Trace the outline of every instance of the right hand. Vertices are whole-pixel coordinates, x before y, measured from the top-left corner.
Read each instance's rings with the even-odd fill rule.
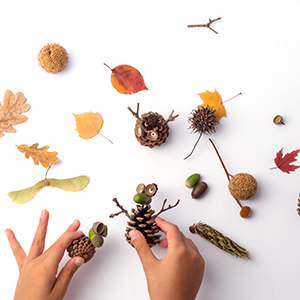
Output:
[[[137,230],[133,230],[129,233],[133,244],[138,254],[143,266],[147,280],[148,289],[151,300],[195,300],[203,278],[205,263],[197,248],[192,241],[184,236],[177,226],[158,217],[155,220],[157,225],[166,235],[166,239],[161,240],[159,246],[163,248],[168,248],[167,253],[163,258],[157,259],[150,249],[142,233]]]

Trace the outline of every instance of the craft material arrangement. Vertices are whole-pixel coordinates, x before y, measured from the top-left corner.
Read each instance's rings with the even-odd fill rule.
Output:
[[[270,181],[274,180],[274,194],[283,195],[286,186],[278,184],[281,180],[285,183],[300,170],[297,160],[300,149],[300,143],[291,144],[288,138],[293,129],[293,114],[275,102],[266,119],[261,108],[255,103],[258,115],[248,115],[252,100],[246,97],[250,89],[245,83],[241,88],[233,82],[231,88],[217,87],[212,88],[209,79],[199,71],[199,87],[191,79],[186,99],[177,100],[184,95],[177,82],[179,96],[175,100],[166,98],[155,85],[161,85],[165,90],[177,88],[164,84],[162,75],[168,76],[167,66],[161,66],[155,77],[149,66],[120,53],[121,60],[103,56],[97,66],[101,71],[101,81],[94,93],[94,99],[87,90],[87,99],[80,99],[85,94],[81,90],[78,99],[57,96],[56,102],[41,105],[37,102],[35,93],[24,85],[17,86],[11,82],[5,81],[3,100],[0,104],[0,136],[3,146],[19,176],[13,177],[11,172],[1,181],[2,201],[19,215],[41,206],[59,207],[63,201],[65,206],[73,207],[69,197],[76,197],[76,207],[84,218],[81,238],[74,240],[65,250],[70,257],[82,256],[87,264],[82,268],[88,268],[100,259],[102,253],[108,254],[113,249],[121,254],[125,250],[114,248],[114,242],[129,251],[134,251],[129,232],[138,229],[144,236],[150,248],[160,254],[157,246],[163,234],[155,222],[155,217],[160,216],[179,226],[183,233],[193,240],[201,253],[218,256],[219,261],[225,258],[227,265],[241,263],[252,268],[260,254],[250,241],[255,240],[254,229],[265,213],[266,220],[272,220],[264,208],[269,200]],[[40,86],[54,95],[71,88],[72,76],[83,76],[82,85],[86,85],[86,89],[94,89],[83,80],[90,76],[79,72],[73,67],[76,63],[80,66],[80,51],[66,39],[52,35],[48,42],[42,39],[36,47],[34,72],[41,76]],[[202,42],[220,39],[229,21],[225,16],[212,18],[207,16],[198,24],[185,24],[188,40],[201,38]],[[300,190],[297,180],[291,180],[289,186],[289,202],[282,212],[283,203],[277,202],[285,219],[300,218]],[[68,102],[57,116],[52,113],[53,135],[49,135],[52,124],[44,122],[40,125],[38,120],[49,120],[46,107],[58,105],[60,101]],[[36,128],[43,127],[44,135],[26,132],[23,128],[30,123]],[[180,72],[173,78],[181,78],[187,86],[188,71]],[[56,190],[51,204],[43,200],[52,190]],[[254,135],[265,135],[265,144],[257,144]],[[203,59],[196,56],[193,49],[188,61]],[[253,118],[253,127],[262,129],[254,134],[249,119]],[[234,128],[242,139],[237,139],[234,131],[229,132],[228,128]],[[86,61],[96,53],[92,51],[85,56]],[[70,95],[76,94],[76,85]],[[213,53],[218,53],[218,49],[212,49]],[[56,219],[58,228],[61,220]],[[260,163],[267,160],[267,166]],[[20,174],[27,180],[20,180]],[[210,294],[204,289],[205,296]],[[166,54],[164,61],[169,61]]]

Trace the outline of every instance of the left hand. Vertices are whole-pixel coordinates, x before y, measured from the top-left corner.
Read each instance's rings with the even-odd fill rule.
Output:
[[[77,219],[73,223],[49,249],[44,252],[45,240],[49,217],[49,212],[43,209],[39,222],[28,256],[26,254],[14,235],[13,231],[9,229],[5,230],[8,239],[19,268],[19,277],[15,291],[14,300],[60,300],[64,298],[69,284],[76,270],[84,263],[84,259],[80,257],[74,257],[67,262],[57,276],[58,266],[66,249],[71,243],[75,239],[79,238],[83,233],[78,230],[80,223]]]

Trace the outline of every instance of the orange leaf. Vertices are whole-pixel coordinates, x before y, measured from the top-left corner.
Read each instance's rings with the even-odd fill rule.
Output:
[[[26,99],[23,94],[24,93],[19,92],[14,95],[11,91],[7,90],[4,96],[3,106],[0,102],[0,137],[4,136],[3,132],[12,133],[16,131],[12,126],[18,124],[26,122],[28,120],[27,116],[21,115],[29,110],[30,105],[26,103]]]
[[[141,74],[138,70],[131,66],[127,65],[120,65],[112,69],[105,64],[108,68],[110,68],[112,72],[111,77],[111,82],[114,88],[119,92],[123,94],[131,94],[136,93],[142,90],[147,90],[147,86],[146,88],[143,78]]]
[[[215,116],[216,114],[216,121],[219,121],[222,117],[226,117],[226,111],[222,103],[222,100],[220,95],[216,90],[212,93],[208,91],[207,91],[203,93],[198,93],[199,97],[200,96],[204,103],[201,105],[199,106],[204,106],[204,107],[208,106],[216,110]]]
[[[76,122],[76,130],[79,134],[80,137],[84,139],[89,139],[93,137],[99,133],[101,135],[105,138],[100,132],[101,129],[103,124],[103,119],[101,115],[97,112],[96,113],[90,112],[84,112],[86,113],[75,115],[77,114],[73,114],[75,118]],[[109,139],[108,140],[112,143]]]
[[[28,145],[24,144],[18,146],[17,148],[20,152],[25,153],[25,157],[28,159],[31,156],[36,166],[37,165],[39,164],[39,161],[45,169],[59,160],[56,156],[57,152],[47,152],[50,146],[46,146],[39,148],[36,147],[40,144],[36,143],[29,147]]]

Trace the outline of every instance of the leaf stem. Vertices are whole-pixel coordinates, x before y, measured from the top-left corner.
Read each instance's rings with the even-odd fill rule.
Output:
[[[270,170],[279,168],[277,167],[271,167]]]
[[[103,64],[106,66],[112,71],[112,69],[105,63]]]
[[[112,144],[113,144],[113,142],[102,134],[103,133],[99,132],[100,135],[106,139]]]
[[[239,96],[240,95],[242,95],[242,92],[240,92],[240,93],[231,98],[226,100],[220,103],[222,104],[231,100]]]

